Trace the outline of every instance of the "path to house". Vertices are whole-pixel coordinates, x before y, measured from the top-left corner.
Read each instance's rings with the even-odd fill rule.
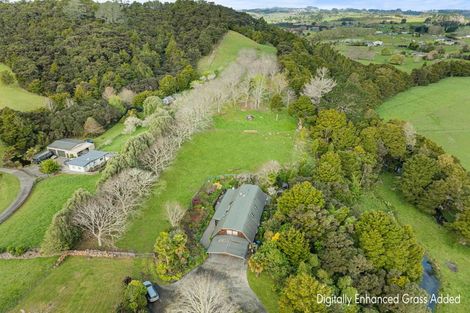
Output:
[[[26,172],[21,170],[4,168],[0,168],[0,172],[2,172],[14,175],[19,179],[20,183],[20,191],[17,196],[15,200],[10,204],[10,206],[0,213],[0,224],[6,220],[23,204],[30,194],[36,179],[36,177]]]
[[[194,275],[207,274],[219,279],[223,280],[232,301],[236,303],[240,306],[242,312],[251,313],[266,313],[265,309],[255,294],[251,289],[248,283],[247,276],[247,265],[245,260],[240,259],[229,256],[217,255],[210,255],[206,261],[200,266],[189,273],[180,280],[171,285],[163,286],[158,286],[157,288],[161,296],[161,301],[158,301],[151,306],[152,312],[163,312],[175,297],[175,292],[181,283]]]

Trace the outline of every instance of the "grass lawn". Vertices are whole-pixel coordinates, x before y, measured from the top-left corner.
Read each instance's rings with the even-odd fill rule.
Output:
[[[59,267],[51,271],[47,277],[38,285],[33,287],[12,312],[20,312],[21,308],[28,312],[86,312],[91,313],[114,312],[116,307],[122,298],[121,294],[123,290],[123,279],[128,276],[138,279],[144,278],[141,272],[143,260],[135,259],[122,259],[70,257]]]
[[[131,138],[145,131],[147,129],[143,127],[139,127],[134,133],[130,134],[122,134],[124,127],[124,122],[119,122],[105,132],[101,135],[93,139],[97,148],[97,149],[105,151],[114,152],[120,152],[125,143]]]
[[[437,83],[422,87],[414,87],[390,99],[380,106],[377,110],[381,117],[387,120],[395,118],[411,122],[419,133],[431,139],[443,147],[445,151],[458,157],[466,168],[470,170],[470,94],[468,91],[470,84],[470,78],[447,78]]]
[[[37,258],[39,259],[23,260],[0,260],[0,275],[1,279],[0,288],[0,312],[5,312],[16,304],[32,288],[38,284],[38,282],[48,274],[56,258]]]
[[[381,176],[382,183],[377,186],[374,191],[364,195],[359,206],[363,209],[379,209],[388,210],[386,203],[392,208],[400,223],[404,224],[408,224],[412,226],[420,243],[424,246],[426,252],[438,267],[441,284],[441,293],[447,293],[454,296],[461,294],[461,304],[438,305],[437,313],[464,313],[469,312],[470,306],[470,261],[470,248],[457,244],[454,234],[444,227],[436,223],[434,218],[425,214],[406,202],[394,188],[393,179],[392,175],[388,174]],[[449,260],[458,266],[458,272],[453,272],[445,265]]]
[[[0,247],[14,246],[35,247],[39,246],[54,214],[61,209],[63,205],[71,196],[75,190],[81,187],[93,191],[100,175],[57,175],[36,183],[30,196],[20,209],[6,221],[0,225]]]
[[[0,167],[3,166],[3,158],[5,151],[6,147],[0,139]]]
[[[198,64],[198,70],[202,73],[209,71],[212,72],[223,68],[232,62],[235,61],[240,50],[245,49],[254,49],[260,53],[275,54],[276,52],[276,48],[272,46],[258,44],[254,41],[234,31],[228,31],[216,48],[212,52],[211,54],[201,59]]]
[[[262,303],[268,313],[279,313],[279,305],[278,303],[279,299],[279,295],[275,292],[274,287],[275,283],[268,275],[262,274],[258,277],[253,273],[249,270],[247,270],[248,281],[251,288],[255,293]]]
[[[31,93],[23,89],[16,84],[7,86],[0,82],[0,109],[4,107],[9,107],[16,110],[21,111],[31,111],[45,106],[45,98],[41,96]],[[11,70],[5,65],[0,63],[0,72],[6,70]]]
[[[269,160],[276,160],[280,162],[286,162],[292,159],[294,139],[296,125],[294,119],[283,113],[279,115],[279,120],[275,120],[277,115],[270,112],[245,112],[230,110],[228,113],[215,117],[215,124],[213,128],[197,135],[190,141],[184,144],[173,164],[160,178],[161,185],[159,193],[154,193],[146,203],[139,216],[132,222],[128,231],[118,243],[118,247],[125,250],[149,252],[153,250],[153,245],[158,234],[169,227],[163,205],[168,201],[178,201],[184,205],[188,205],[192,197],[206,179],[210,176],[232,173],[239,173],[253,171]],[[252,121],[245,120],[248,114],[253,114],[256,118]],[[247,133],[243,130],[256,130],[258,133]]]
[[[20,189],[20,185],[19,181],[17,177],[13,175],[1,172],[0,173],[0,212],[7,208],[15,199]]]

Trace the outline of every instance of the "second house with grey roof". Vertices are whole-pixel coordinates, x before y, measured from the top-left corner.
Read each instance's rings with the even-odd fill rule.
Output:
[[[95,150],[94,142],[82,140],[65,138],[63,139],[57,140],[47,146],[47,151],[59,158],[60,162],[67,166],[70,171],[83,173],[96,171],[102,167],[108,160],[115,155],[112,153],[103,151]]]

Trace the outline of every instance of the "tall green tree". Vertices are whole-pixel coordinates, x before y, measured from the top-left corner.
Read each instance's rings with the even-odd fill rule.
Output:
[[[400,283],[404,284],[409,281],[414,282],[421,278],[422,270],[421,262],[424,254],[424,250],[418,243],[410,226],[400,226],[393,216],[388,213],[381,211],[369,211],[363,213],[356,225],[356,231],[358,235],[360,245],[368,259],[372,262],[377,269],[397,270],[403,278]]]
[[[322,155],[319,160],[314,170],[313,177],[317,180],[324,183],[340,183],[344,182],[344,174],[342,169],[341,160],[340,156],[336,153],[332,151],[328,151],[328,152]]]
[[[156,271],[160,278],[166,281],[170,281],[180,279],[187,269],[189,262],[189,251],[186,245],[187,243],[187,235],[183,232],[177,231],[171,233],[163,232],[157,237],[155,245],[156,263]]]
[[[287,257],[290,262],[294,268],[298,267],[301,262],[305,262],[310,256],[310,251],[309,244],[303,233],[298,230],[294,228],[289,228],[288,230],[281,232],[277,244],[280,249]]]
[[[401,189],[406,199],[412,203],[417,204],[421,197],[425,196],[426,188],[432,183],[433,179],[439,171],[437,161],[423,154],[415,154],[404,163],[403,170],[403,175],[401,181]]]
[[[277,205],[279,213],[288,216],[292,212],[299,209],[303,210],[307,210],[309,206],[314,206],[319,208],[323,207],[325,203],[322,192],[318,190],[309,182],[304,182],[295,185],[290,189],[283,193],[281,197],[277,200]]]
[[[318,296],[331,296],[332,292],[331,288],[321,283],[311,276],[305,273],[301,273],[288,279],[284,288],[281,293],[281,296],[279,300],[279,308],[281,313],[325,313],[329,311],[325,303],[322,303],[317,300]]]

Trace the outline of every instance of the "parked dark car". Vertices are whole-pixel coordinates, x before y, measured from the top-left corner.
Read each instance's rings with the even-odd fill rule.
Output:
[[[51,151],[47,150],[42,152],[41,152],[33,156],[32,161],[33,163],[38,164],[41,162],[50,158],[54,155],[53,154]]]

